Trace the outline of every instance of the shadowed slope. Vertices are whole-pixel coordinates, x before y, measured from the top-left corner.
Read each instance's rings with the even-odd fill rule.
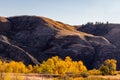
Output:
[[[66,58],[64,57],[69,56],[74,60],[82,60],[89,69],[94,67],[98,67],[107,57],[106,58],[106,54],[102,60],[100,59],[101,53],[105,54],[107,53],[111,53],[108,55],[111,55],[111,58],[116,58],[117,60],[117,57],[113,55],[113,53],[117,53],[117,51],[114,45],[111,44],[108,40],[103,37],[99,36],[93,36],[93,35],[78,31],[73,27],[67,24],[66,24],[49,19],[44,17],[32,16],[18,16],[14,17],[10,17],[6,19],[6,20],[10,22],[10,29],[6,31],[1,32],[1,35],[3,35],[7,37],[8,41],[8,43],[17,47],[16,51],[9,51],[13,53],[19,51],[20,53],[22,52],[26,52],[24,53],[25,55],[27,54],[30,59],[34,62],[34,61],[30,56],[34,57],[37,61],[41,62],[44,60],[48,59],[49,57],[56,56],[56,55],[62,58]],[[25,58],[23,59],[22,56],[24,54],[21,54],[20,60],[23,60],[24,60],[25,63],[28,60]],[[7,51],[7,50],[4,46],[2,50]],[[16,60],[16,57],[15,59],[11,58],[10,59]],[[29,63],[33,63],[31,62],[29,61]],[[2,20],[1,23],[3,23]],[[4,27],[2,26],[0,26],[0,27]],[[96,61],[98,62],[95,62]]]

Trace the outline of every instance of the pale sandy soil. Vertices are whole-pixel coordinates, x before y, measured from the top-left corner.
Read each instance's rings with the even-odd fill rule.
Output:
[[[0,74],[1,79],[3,77],[6,79],[4,80],[9,80],[7,79],[12,80],[53,80],[51,77],[47,76],[48,77],[38,74],[28,74],[14,73],[4,73]],[[1,78],[1,76],[2,76],[2,77]]]
[[[110,75],[106,76],[98,75],[92,75],[88,77],[97,77],[104,78],[110,80],[120,80],[120,74],[118,75]],[[54,80],[52,78],[48,78],[36,76],[24,76],[24,79],[27,80]]]
[[[33,76],[23,76],[23,79],[26,80],[54,80],[51,78],[39,77]]]
[[[11,78],[16,78],[16,77],[19,78],[20,80],[53,80],[53,78],[49,77],[42,76],[40,74],[14,74],[12,73],[12,74],[9,74],[7,73],[7,76],[10,76]],[[92,75],[88,77],[100,77],[100,78],[104,78],[109,80],[120,80],[120,74],[117,75],[108,75],[108,76],[102,76],[102,75]],[[20,78],[21,78],[21,79]],[[13,79],[14,80],[14,79]]]
[[[88,77],[99,77],[104,78],[110,80],[120,80],[120,74],[116,75],[108,75],[104,76],[100,75],[94,75]]]

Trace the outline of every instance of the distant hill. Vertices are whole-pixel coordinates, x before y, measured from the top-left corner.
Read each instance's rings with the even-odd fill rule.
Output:
[[[119,49],[120,49],[120,37],[119,39],[120,35],[119,36],[120,32],[120,24],[116,24],[108,23],[110,24],[106,23],[105,24],[103,23],[99,23],[95,24],[91,23],[87,23],[89,24],[83,25],[80,27],[76,29],[79,31],[81,31],[87,33],[92,34],[96,36],[102,36],[106,38],[107,39]]]
[[[102,27],[103,29],[101,33],[95,32],[97,30],[90,29],[88,30],[92,30],[92,31],[86,32],[88,27],[78,27],[77,30],[73,26],[56,21],[44,17],[34,16],[16,16],[14,17],[0,17],[0,57],[3,59],[11,60],[20,61],[24,62],[26,65],[31,64],[38,64],[42,62],[44,60],[48,59],[49,57],[56,56],[56,55],[62,58],[66,58],[64,57],[69,56],[74,60],[82,60],[88,68],[88,69],[95,68],[96,68],[103,63],[103,61],[109,58],[113,58],[117,60],[118,60],[118,69],[120,69],[120,61],[119,56],[120,56],[119,52],[120,52],[118,48],[116,46],[118,45],[113,44],[109,38],[111,34],[108,32],[112,29],[110,28],[106,30],[106,28]],[[96,37],[95,34],[91,33],[93,30],[96,34]],[[109,34],[109,36],[108,37],[104,36],[106,35]],[[97,29],[98,31],[99,32],[100,29]]]

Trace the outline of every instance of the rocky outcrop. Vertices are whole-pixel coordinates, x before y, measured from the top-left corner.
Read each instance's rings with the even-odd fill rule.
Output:
[[[1,38],[0,36],[1,42],[1,51],[0,53],[2,58],[6,57],[6,58],[18,61],[22,61],[27,64],[31,63],[33,64],[41,62],[44,60],[48,59],[50,57],[54,56],[58,56],[62,58],[66,58],[64,57],[69,56],[74,60],[82,60],[89,69],[90,69],[94,67],[99,67],[96,65],[100,65],[105,59],[109,58],[106,54],[108,53],[110,53],[111,57],[110,58],[112,58],[119,59],[112,53],[117,53],[116,47],[113,45],[106,39],[104,37],[96,36],[79,31],[78,31],[73,27],[67,24],[63,24],[63,23],[52,20],[44,17],[32,16],[18,16],[16,17],[12,17],[6,18],[5,17],[6,21],[10,22],[10,25],[8,30],[6,29],[5,31],[1,31]],[[104,57],[102,60],[101,61],[101,57]],[[3,25],[0,25],[0,27],[3,27]],[[103,55],[101,54],[105,54],[105,55],[106,56]],[[117,54],[118,56],[120,55],[118,54]],[[3,52],[4,50],[4,54]]]

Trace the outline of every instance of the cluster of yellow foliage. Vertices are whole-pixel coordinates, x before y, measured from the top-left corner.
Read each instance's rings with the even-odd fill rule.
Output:
[[[25,73],[27,71],[27,67],[23,64],[25,63],[19,62],[12,61],[10,62],[1,61],[0,59],[0,72],[4,72],[15,73]]]
[[[72,59],[71,58],[67,56],[65,59],[65,60],[60,59],[58,56],[54,56],[56,57],[49,58],[46,62],[45,60],[38,68],[38,65],[34,66],[35,71],[34,69],[33,71],[40,73],[46,73],[55,74],[59,74],[74,73],[75,74],[80,73],[88,70],[87,69],[85,66],[85,64],[84,66],[82,61],[72,61]]]
[[[109,75],[110,74],[114,74],[116,71],[116,63],[117,61],[113,59],[109,59],[105,60],[104,64],[101,65],[99,70],[93,69],[94,70],[89,70],[88,72],[86,66],[84,65],[82,61],[72,61],[72,59],[68,56],[64,59],[66,60],[63,60],[57,56],[54,57],[50,58],[46,61],[42,61],[44,62],[42,64],[33,66],[31,65],[26,66],[23,62],[17,62],[13,61],[7,62],[0,60],[0,72],[3,73],[1,72],[16,73],[40,73],[55,74],[80,74],[87,71],[88,73],[91,74],[96,75],[105,74]]]
[[[25,66],[24,63],[20,62],[17,62],[13,61],[9,62],[1,61],[0,59],[0,72],[4,72],[15,73],[44,73],[55,74],[59,74],[74,73],[80,73],[86,71],[87,71],[87,69],[83,63],[82,61],[72,61],[72,60],[71,58],[67,56],[64,61],[57,56],[54,57],[50,58],[46,61],[43,61],[43,63],[39,65],[32,66],[32,65]]]

